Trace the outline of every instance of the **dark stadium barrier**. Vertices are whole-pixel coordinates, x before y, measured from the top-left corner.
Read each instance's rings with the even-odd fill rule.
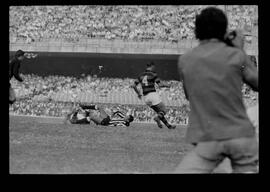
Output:
[[[156,64],[156,68],[157,72],[161,79],[168,80],[178,80],[177,65],[178,55],[166,55],[132,54],[115,54],[79,53],[43,52],[39,52],[38,57],[31,59],[25,59],[21,67],[21,72],[25,74],[35,74],[43,76],[50,75],[59,75],[80,77],[82,74],[89,75],[97,75],[97,77],[124,78],[137,78],[140,73],[144,70],[147,63],[152,61]],[[14,52],[10,52],[10,57],[14,55]]]

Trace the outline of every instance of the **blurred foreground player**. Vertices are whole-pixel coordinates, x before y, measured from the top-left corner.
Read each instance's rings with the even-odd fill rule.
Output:
[[[134,83],[134,85],[130,86],[135,90],[140,100],[143,97],[146,104],[147,105],[153,109],[157,114],[157,115],[154,119],[157,123],[160,129],[161,128],[163,127],[161,123],[161,121],[170,129],[174,129],[177,127],[174,125],[169,124],[165,117],[166,111],[166,110],[165,106],[155,88],[156,84],[160,87],[168,87],[167,85],[161,84],[160,80],[157,75],[155,71],[155,67],[154,63],[150,62],[152,63],[148,63],[146,69],[139,77]],[[143,93],[141,94],[137,87],[139,83],[140,85],[141,83]]]
[[[255,128],[248,117],[243,101],[242,94],[242,86],[243,82],[249,85],[254,91],[258,91],[258,73],[256,68],[243,50],[244,42],[243,36],[238,30],[233,33],[226,33],[228,24],[227,18],[223,11],[216,8],[211,7],[205,9],[196,17],[195,26],[195,32],[196,38],[200,41],[199,45],[189,52],[179,58],[178,64],[180,77],[183,81],[183,85],[186,97],[190,103],[190,108],[189,123],[186,136],[187,142],[194,144],[194,149],[183,158],[182,161],[176,169],[174,173],[210,173],[226,158],[230,159],[233,173],[253,173],[258,171],[257,167],[258,159],[258,144],[255,133]]]
[[[10,81],[14,76],[19,82],[23,82],[23,79],[20,77],[19,72],[20,66],[22,61],[24,60],[25,56],[25,52],[21,50],[18,50],[15,54],[15,55],[9,62],[9,104],[13,104],[16,100],[16,96],[14,90],[11,86]]]
[[[247,110],[247,114],[249,118],[254,126],[255,127],[257,140],[259,140],[259,135],[258,137],[259,132],[259,128],[258,113],[258,103],[257,105],[250,107]],[[231,163],[229,158],[225,158],[219,165],[216,169],[215,167],[214,173],[232,173]],[[257,167],[259,167],[258,164]]]
[[[96,105],[80,105],[80,107],[76,109],[75,109],[69,114],[67,116],[66,120],[73,124],[90,124],[90,121],[93,121],[96,125],[109,126],[129,126],[130,124],[134,119],[135,118],[131,115],[127,115],[119,111],[114,112],[111,116],[106,113],[103,108],[99,107]]]

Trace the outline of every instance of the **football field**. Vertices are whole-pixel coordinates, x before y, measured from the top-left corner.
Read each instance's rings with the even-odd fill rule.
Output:
[[[130,127],[111,127],[97,126],[93,124],[89,125],[75,125],[63,124],[62,119],[58,118],[26,117],[24,116],[10,116],[9,133],[10,150],[9,169],[11,174],[37,173],[46,174],[65,174],[69,173],[76,174],[122,173],[171,173],[181,160],[183,156],[191,146],[184,143],[185,126],[179,126],[174,130],[170,130],[166,128],[160,129],[154,124],[132,123]]]

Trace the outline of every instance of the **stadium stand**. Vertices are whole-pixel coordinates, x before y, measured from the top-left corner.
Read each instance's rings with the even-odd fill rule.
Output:
[[[56,40],[62,39],[68,42],[78,42],[85,38],[98,39],[104,39],[111,40],[115,39],[130,40],[138,42],[144,42],[150,40],[154,40],[172,42],[178,42],[179,40],[194,39],[194,23],[195,15],[201,11],[206,6],[10,6],[10,42],[35,42],[44,39]],[[238,6],[221,6],[227,13],[230,22],[229,29],[242,28],[246,33],[251,33],[254,26],[257,22],[257,10],[256,6],[251,6],[242,5]],[[251,41],[250,37],[246,40]]]
[[[63,117],[74,103],[99,103],[107,109],[109,113],[115,108],[119,107],[123,111],[129,112],[134,115],[136,121],[152,121],[152,117],[154,116],[154,112],[143,104],[143,102],[137,98],[134,92],[129,87],[134,80],[135,79],[103,78],[98,78],[87,76],[83,78],[79,78],[59,76],[50,76],[42,77],[31,74],[26,75],[22,75],[25,82],[22,87],[16,80],[12,79],[11,82],[19,99],[14,105],[10,106],[10,112],[14,114],[29,115]],[[165,81],[170,85],[170,89],[166,90],[159,90],[160,93],[166,105],[171,107],[167,114],[171,123],[182,124],[187,122],[187,116],[189,109],[188,102],[184,96],[182,85],[179,81]],[[258,93],[252,91],[248,86],[244,85],[242,91],[246,108],[256,105],[258,102]],[[29,85],[26,88],[25,85]]]

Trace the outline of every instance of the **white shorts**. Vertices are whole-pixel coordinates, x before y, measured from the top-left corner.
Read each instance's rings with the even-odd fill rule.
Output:
[[[162,101],[159,94],[156,92],[151,92],[149,93],[143,97],[144,99],[145,104],[149,106],[157,105],[158,104],[162,102]]]

